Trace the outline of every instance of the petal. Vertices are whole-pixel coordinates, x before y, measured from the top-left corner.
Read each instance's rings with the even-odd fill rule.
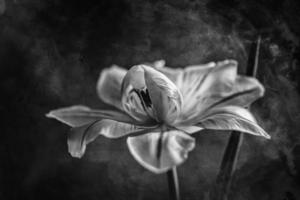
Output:
[[[204,129],[205,128],[203,128],[199,126],[176,126],[175,128],[188,134],[192,134],[200,131]]]
[[[76,106],[67,107],[54,110],[50,111],[46,116],[50,118],[53,118],[72,127],[76,127],[84,125],[95,121],[101,119],[112,119],[117,121],[131,123],[135,123],[134,119],[133,119],[125,113],[119,112],[121,111],[101,110],[93,110],[88,107],[80,105],[74,105]]]
[[[215,94],[211,99],[213,103],[212,103],[205,109],[209,109],[215,107],[220,107],[228,105],[232,105],[237,106],[246,107],[248,106],[256,100],[264,95],[264,88],[257,79],[249,77],[239,76],[237,76],[237,77],[231,91],[227,93],[225,93]]]
[[[251,134],[253,135],[262,136],[268,139],[270,139],[270,137],[257,123],[254,117],[248,110],[241,107],[232,106],[228,106],[226,107],[218,108],[214,109],[208,113],[200,119],[199,118],[199,123],[197,125],[201,127],[206,129],[225,130],[233,130]]]
[[[125,76],[127,72],[127,70],[119,67],[115,65],[114,65],[109,68],[105,69],[102,71],[98,80],[97,87],[97,92],[99,97],[102,101],[106,103],[114,106],[120,109],[122,109],[121,100],[121,86],[123,79]]]
[[[183,71],[183,69],[179,68],[170,68],[165,66],[165,62],[163,61],[157,61],[152,64],[152,65],[156,70],[162,73],[166,76],[180,89],[181,87],[181,82]]]
[[[153,132],[135,137],[128,137],[127,142],[129,149],[134,158],[144,167],[152,172],[157,173],[161,173],[165,172],[175,166],[179,165],[185,161],[188,156],[188,152],[192,150],[195,146],[195,139],[180,131],[173,130],[162,133],[160,132]]]
[[[218,62],[216,66],[214,62],[210,65],[212,70],[208,70],[208,73],[204,75],[198,86],[200,87],[198,91],[197,89],[197,94],[200,94],[204,92],[219,92],[230,91],[235,79],[237,75],[237,62],[233,60],[224,60],[226,61]]]
[[[128,72],[124,78],[123,80],[121,94],[122,92],[122,104],[123,108],[130,116],[139,121],[143,122],[147,121],[152,120],[156,117],[154,117],[153,106],[151,100],[149,96],[148,90],[146,87],[144,76],[144,70],[142,65],[136,65],[138,66],[133,66]]]
[[[206,76],[202,80],[200,85],[198,85],[198,88],[190,89],[190,94],[184,95],[184,103],[183,114],[181,117],[182,120],[189,120],[195,118],[199,115],[203,115],[206,111],[215,107],[221,107],[230,105],[246,107],[259,98],[263,96],[264,92],[264,89],[257,79],[249,77],[241,76],[237,76],[237,63],[231,59],[226,61],[220,62],[212,70],[208,71]]]
[[[122,99],[123,109],[131,116],[137,120],[142,121],[152,120],[161,121],[165,122],[170,123],[175,120],[180,112],[181,104],[182,104],[181,95],[175,84],[164,75],[156,70],[148,66],[144,65],[138,65],[131,68],[126,75],[123,81],[122,86]]]
[[[182,97],[180,92],[176,85],[163,74],[154,69],[149,67],[145,67],[145,80],[147,88],[148,88],[150,97],[153,104],[156,116],[159,122],[163,122],[167,124],[172,124],[176,120],[179,115],[181,111],[182,101]]]
[[[144,132],[145,127],[137,126],[131,124],[119,122],[112,120],[106,119],[102,119],[104,120],[99,120],[92,123],[88,124],[78,127],[72,128],[68,138],[68,145],[69,153],[74,157],[78,157],[78,158],[82,157],[85,151],[86,147],[87,144],[93,141],[100,135],[102,135],[109,138],[117,138],[133,133]]]
[[[187,68],[184,74],[182,82],[182,86],[184,101],[183,113],[189,116],[195,113],[195,108],[198,104],[202,106],[196,111],[199,112],[207,107],[207,104],[210,104],[212,98],[219,94],[222,94],[231,91],[234,81],[236,77],[237,65],[235,61],[227,60],[219,63],[218,64],[212,63],[207,64],[205,67],[196,69],[196,67],[191,68]]]
[[[242,76],[237,76],[235,84],[232,92],[227,98],[225,104],[220,105],[228,105],[230,104],[238,106],[246,107],[248,106],[258,99],[264,96],[265,90],[263,85],[255,78]]]

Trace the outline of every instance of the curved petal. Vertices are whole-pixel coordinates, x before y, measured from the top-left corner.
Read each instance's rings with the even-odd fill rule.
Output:
[[[122,101],[123,109],[131,116],[137,120],[142,121],[146,121],[155,119],[157,121],[171,121],[175,119],[180,111],[181,103],[181,97],[180,93],[177,88],[172,81],[169,80],[166,76],[150,67],[145,65],[138,65],[131,68],[126,75],[123,81],[122,86]]]
[[[195,107],[199,107],[198,108],[197,112],[200,112],[212,103],[212,99],[216,97],[216,95],[221,95],[230,91],[233,85],[234,81],[236,77],[237,65],[235,61],[230,61],[226,60],[217,64],[213,63],[208,64],[205,68],[197,68],[195,67],[191,68],[187,68],[184,76],[182,82],[183,82],[182,87],[184,98],[184,103],[183,112],[186,116],[190,116],[196,113]],[[194,77],[191,79],[187,79],[187,77]],[[194,75],[188,75],[192,73]]]
[[[117,138],[133,133],[137,133],[141,132],[142,134],[145,130],[145,127],[137,126],[131,124],[119,122],[112,120],[106,119],[102,119],[104,120],[99,120],[92,123],[88,124],[78,127],[72,128],[69,134],[68,141],[68,145],[69,153],[74,157],[78,157],[78,158],[82,157],[85,151],[86,147],[87,144],[93,141],[100,135],[102,135],[109,138]]]
[[[170,68],[165,66],[165,62],[160,60],[155,62],[152,65],[154,68],[155,69],[160,72],[167,76],[180,90],[181,88],[181,82],[183,71],[183,69],[179,68]],[[182,91],[181,89],[180,91]]]
[[[122,109],[121,98],[121,86],[123,79],[125,76],[127,72],[127,70],[119,67],[115,65],[114,65],[109,68],[103,70],[101,73],[97,83],[97,93],[99,97],[102,101],[106,103],[114,106],[120,109]]]
[[[122,83],[122,87],[121,91],[122,95],[122,104],[123,108],[130,116],[139,121],[143,122],[153,120],[154,116],[153,111],[153,106],[151,100],[149,96],[148,90],[145,83],[144,76],[144,70],[142,66],[140,65],[136,65],[138,66],[133,66],[128,72],[124,78]]]
[[[255,78],[248,77],[242,76],[237,76],[234,84],[231,91],[225,94],[221,94],[220,96],[217,96],[213,99],[215,99],[214,103],[210,105],[208,109],[214,107],[219,106],[219,107],[223,106],[230,105],[245,107],[249,106],[252,103],[256,100],[264,95],[264,88],[260,82]]]
[[[93,110],[88,107],[80,105],[74,105],[76,106],[67,107],[54,110],[50,111],[46,116],[50,118],[53,118],[72,127],[76,127],[84,125],[104,118],[105,119],[112,119],[117,121],[131,123],[136,123],[134,122],[136,121],[126,114],[118,111],[104,110]]]
[[[203,110],[202,102],[207,106],[216,103],[220,103],[220,106],[229,105],[234,105],[243,107],[247,106],[260,97],[262,97],[264,93],[264,89],[257,79],[249,77],[241,76],[237,75],[237,62],[233,60],[226,60],[218,63],[211,62],[206,64],[188,66],[183,69],[176,69],[165,67],[164,61],[158,61],[153,64],[154,68],[167,76],[170,80],[174,82],[180,90],[184,99],[184,104],[190,104],[184,107],[194,107],[195,104],[199,105],[200,104]]]
[[[263,86],[254,78],[242,76],[237,76],[237,62],[232,60],[225,60],[227,61],[220,62],[214,67],[210,70],[207,70],[206,75],[202,77],[198,86],[193,89],[188,90],[191,92],[184,97],[184,103],[183,114],[181,117],[182,120],[189,120],[195,118],[199,115],[203,115],[206,111],[215,107],[219,107],[231,105],[234,106],[240,106],[245,107],[249,105],[254,101],[263,96],[264,92]]]
[[[190,136],[180,131],[173,130],[162,133],[160,132],[153,132],[139,136],[135,137],[128,137],[127,142],[129,149],[134,158],[144,167],[152,172],[157,173],[161,173],[165,172],[171,168],[175,166],[179,165],[185,161],[188,156],[188,152],[192,150],[195,146],[195,140]]]
[[[145,67],[145,79],[146,85],[149,90],[149,94],[155,110],[156,116],[158,120],[167,124],[172,124],[177,118],[181,111],[182,101],[182,97],[180,92],[174,83],[161,73],[149,67]]]
[[[206,129],[225,130],[233,130],[251,134],[253,135],[262,136],[268,139],[270,139],[270,135],[267,134],[257,123],[253,115],[246,109],[240,107],[232,106],[226,106],[228,107],[217,108],[208,113],[200,119],[199,118],[199,123],[197,125],[201,127]]]
[[[203,127],[197,126],[176,126],[175,128],[188,134],[192,134],[200,131],[204,129]]]
[[[187,67],[183,69],[179,68],[172,68],[166,67],[160,62],[159,61],[157,65],[156,61],[153,65],[154,68],[165,75],[178,87],[182,94],[186,100],[187,96],[193,94],[195,89],[198,88],[205,77],[216,65],[216,63],[212,62],[205,64],[199,65],[195,65],[187,66]]]

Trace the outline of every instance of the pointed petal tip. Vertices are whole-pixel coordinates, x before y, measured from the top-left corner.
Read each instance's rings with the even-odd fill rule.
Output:
[[[160,59],[162,60],[158,60],[153,63],[153,66],[156,68],[160,68],[164,67],[166,62],[164,61],[166,60]]]
[[[216,62],[210,62],[205,65],[208,67],[215,67],[216,66]]]
[[[263,137],[267,139],[271,139],[271,137],[263,128],[259,126],[256,120],[250,111],[246,109],[241,107],[231,106],[215,109],[212,112],[202,119],[198,120],[200,121],[199,125],[201,125],[205,128],[207,129],[224,130],[233,130],[242,132],[254,135]]]
[[[56,119],[60,121],[59,117],[56,115],[55,110],[53,110],[45,114],[45,117],[53,119]]]
[[[270,138],[271,140],[271,136],[262,129],[260,133],[255,136],[259,136],[269,140]]]
[[[70,152],[72,151],[69,152],[72,157],[77,158],[79,159],[83,157],[84,153],[80,152]]]
[[[265,133],[264,133],[263,137],[265,137],[267,139],[271,139],[271,136],[269,134]]]
[[[54,117],[51,111],[50,112],[45,114],[45,117],[49,118],[53,118]]]

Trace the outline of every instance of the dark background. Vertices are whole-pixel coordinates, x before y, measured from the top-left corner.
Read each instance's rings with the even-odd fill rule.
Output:
[[[0,145],[0,199],[76,199],[81,200],[120,199],[168,199],[166,175],[154,175],[137,164],[127,150],[125,139],[109,140],[101,136],[89,146],[83,159],[72,158],[68,153],[66,144],[68,127],[43,115],[52,109],[75,104],[83,104],[96,108],[106,107],[98,99],[95,90],[96,81],[102,69],[114,64],[128,68],[135,64],[165,59],[168,66],[179,67],[231,58],[239,60],[240,73],[244,72],[250,45],[260,33],[263,36],[258,74],[258,78],[266,86],[266,96],[253,105],[253,111],[262,127],[266,129],[272,137],[270,141],[252,136],[245,136],[233,182],[230,200],[300,200],[299,174],[300,168],[300,143],[299,58],[300,8],[298,0],[275,1],[267,0],[240,1],[194,0],[145,1],[139,0],[116,1],[110,0],[69,1],[55,0],[0,0],[0,112],[1,118]],[[190,155],[188,161],[178,168],[183,200],[198,199],[208,200],[209,192],[217,174],[229,132],[204,131],[196,136],[198,146]]]

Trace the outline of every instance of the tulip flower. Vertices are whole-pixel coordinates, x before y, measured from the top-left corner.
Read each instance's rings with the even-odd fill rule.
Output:
[[[234,130],[267,138],[271,138],[257,123],[253,115],[245,107],[264,95],[264,89],[257,79],[245,76],[237,75],[237,62],[233,60],[226,60],[218,63],[213,62],[202,65],[189,66],[183,69],[173,69],[165,66],[163,61],[157,62],[153,65],[137,65],[127,70],[117,66],[113,66],[102,71],[97,86],[97,94],[103,102],[114,106],[115,110],[96,110],[85,106],[79,105],[53,110],[48,113],[47,117],[54,118],[72,127],[68,139],[68,148],[71,155],[79,158],[83,156],[88,143],[92,142],[100,135],[110,138],[127,137],[127,144],[130,152],[139,164],[155,173],[162,173],[183,163],[188,158],[188,153],[195,148],[195,140],[191,135],[204,129],[225,130]]]

